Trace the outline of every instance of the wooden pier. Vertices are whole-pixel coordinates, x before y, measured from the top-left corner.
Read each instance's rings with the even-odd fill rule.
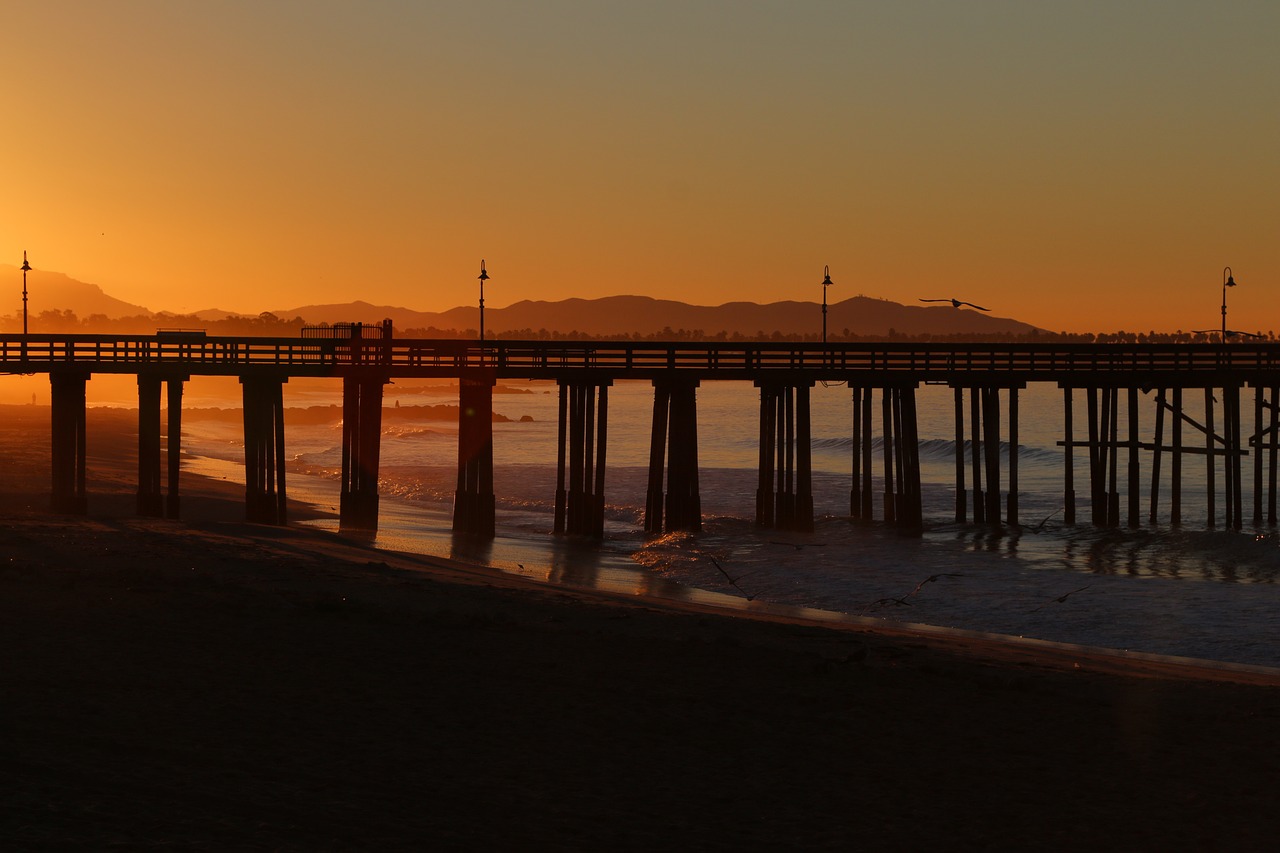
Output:
[[[484,539],[494,536],[493,385],[502,380],[554,380],[560,391],[555,533],[599,538],[604,532],[609,386],[622,379],[651,381],[654,393],[644,527],[650,533],[700,530],[697,391],[703,381],[750,381],[759,391],[759,474],[755,519],[758,526],[806,532],[814,527],[810,397],[816,382],[847,384],[851,395],[849,517],[886,522],[910,531],[923,525],[916,395],[921,384],[945,385],[954,391],[955,522],[1018,526],[1019,392],[1030,383],[1055,383],[1063,393],[1063,521],[1077,524],[1078,497],[1088,494],[1087,521],[1101,527],[1191,523],[1183,509],[1183,474],[1191,456],[1204,456],[1205,526],[1240,530],[1245,521],[1245,459],[1251,457],[1251,524],[1276,525],[1280,400],[1280,344],[1120,345],[997,345],[549,342],[394,339],[387,324],[343,324],[300,338],[213,337],[197,334],[142,336],[0,335],[0,373],[48,373],[51,382],[52,506],[58,512],[85,513],[85,386],[93,374],[136,374],[139,399],[138,513],[176,517],[180,512],[179,463],[183,384],[193,376],[236,376],[243,386],[247,519],[276,525],[286,523],[285,420],[282,386],[292,377],[330,377],[343,383],[343,422],[340,527],[350,531],[376,531],[383,386],[396,378],[451,378],[459,381],[458,473],[453,528],[461,534]],[[168,479],[164,488],[159,403],[168,383]],[[1086,453],[1089,488],[1076,492],[1076,450]],[[1154,423],[1141,424],[1139,400],[1148,395],[1154,402]],[[1140,482],[1144,453],[1152,473],[1144,512]],[[1188,414],[1186,403],[1203,396],[1203,421]],[[1160,493],[1165,462],[1170,467],[1167,509]],[[1252,400],[1252,417],[1241,407],[1244,399]]]

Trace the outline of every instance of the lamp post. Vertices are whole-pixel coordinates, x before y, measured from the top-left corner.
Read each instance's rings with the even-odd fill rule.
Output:
[[[833,285],[829,272],[829,266],[824,265],[823,297],[822,308],[822,341],[825,346],[827,338],[827,301],[826,297],[827,291],[827,287]]]
[[[478,277],[480,284],[479,311],[479,340],[483,345],[484,339],[484,282],[490,278],[486,271],[484,261],[482,258],[480,275]]]
[[[1230,266],[1224,268],[1223,275],[1222,299],[1221,310],[1221,342],[1225,344],[1227,337],[1227,315],[1226,294],[1227,288],[1236,286],[1232,274]]]
[[[24,249],[24,259],[21,269],[23,273],[23,332],[24,336],[28,334],[28,315],[27,304],[28,300],[27,281],[27,272],[31,270],[30,266],[27,259],[27,254]]]

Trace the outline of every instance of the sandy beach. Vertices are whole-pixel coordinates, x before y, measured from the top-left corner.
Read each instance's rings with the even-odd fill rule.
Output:
[[[89,411],[89,516],[53,516],[48,505],[48,409],[14,406],[0,412],[0,458],[8,475],[0,491],[0,843],[10,850],[127,849],[288,850],[531,849],[1268,850],[1280,828],[1274,788],[1280,774],[1280,680],[1272,674],[1152,661],[1074,650],[718,613],[698,607],[549,587],[475,566],[384,552],[313,530],[244,524],[241,487],[183,475],[184,521],[135,519],[136,415],[130,411]]]

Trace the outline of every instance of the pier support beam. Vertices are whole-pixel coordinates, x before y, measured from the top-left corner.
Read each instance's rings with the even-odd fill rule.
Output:
[[[983,405],[984,453],[986,465],[985,517],[988,524],[1000,524],[1000,491],[999,487],[1000,475],[999,388],[982,388]]]
[[[138,466],[137,515],[158,517],[163,515],[164,504],[161,483],[161,413],[160,409],[162,378],[153,375],[139,374],[137,378],[138,390]]]
[[[980,524],[1019,524],[1019,461],[1018,450],[1020,385],[1004,387],[1008,397],[1008,452],[1006,469],[1008,485],[1002,506],[1000,486],[1001,464],[1000,399],[1001,387],[970,387],[970,439],[973,521]],[[965,522],[965,464],[964,387],[956,386],[954,392],[956,492],[956,521]],[[1066,389],[1067,433],[1067,490],[1071,490],[1070,389]]]
[[[86,443],[85,439],[86,397],[85,393],[88,374],[76,372],[52,372],[50,376],[51,390],[51,458],[52,480],[51,508],[54,513],[83,514],[88,510],[85,483]]]
[[[1269,451],[1268,466],[1268,499],[1267,524],[1273,526],[1277,524],[1277,496],[1278,464],[1277,451],[1280,447],[1280,386],[1274,385],[1270,387],[1269,423],[1267,447]]]
[[[188,377],[168,377],[168,427],[167,431],[168,495],[162,494],[161,398],[161,387],[167,378],[154,375],[138,374],[139,398],[138,454],[139,472],[137,498],[137,513],[143,516],[178,518],[180,505],[179,486],[181,436],[181,405],[183,384]]]
[[[452,529],[456,532],[481,539],[493,539],[495,535],[495,500],[493,482],[493,411],[492,400],[494,379],[460,379],[458,447],[458,472]]]
[[[852,517],[870,520],[874,517],[873,471],[873,390],[868,387],[855,386],[851,384],[853,433],[852,452],[852,479],[850,508]]]
[[[246,521],[283,526],[287,521],[282,390],[285,378],[273,377],[241,377],[243,404],[246,482]]]
[[[1209,529],[1216,528],[1216,463],[1214,449],[1215,440],[1214,421],[1215,401],[1212,387],[1206,387],[1204,391],[1205,409],[1205,427],[1204,431],[1205,441],[1206,473],[1206,524]]]
[[[166,503],[166,516],[171,519],[180,518],[180,495],[179,491],[181,448],[181,414],[184,383],[188,377],[172,377],[167,380],[168,404],[167,452],[168,474],[168,491]]]
[[[654,380],[655,394],[645,521],[645,530],[649,533],[680,530],[701,531],[701,513],[698,470],[696,401],[697,380]],[[663,484],[664,460],[666,471],[666,493],[664,502]]]
[[[760,389],[759,480],[756,517],[756,526],[799,531],[812,531],[814,526],[812,488],[810,418],[810,384],[757,383]]]
[[[901,527],[917,531],[922,527],[923,517],[917,410],[914,385],[905,385],[891,389],[894,397],[896,443],[899,475],[898,480],[899,491],[896,512],[897,524]]]
[[[970,419],[971,439],[970,443],[973,487],[973,518],[975,523],[984,523],[986,519],[986,503],[984,499],[982,485],[982,470],[983,444],[981,440],[982,407],[980,403],[980,388],[970,388]]]
[[[1113,387],[1090,387],[1085,389],[1087,395],[1088,441],[1091,494],[1091,520],[1095,527],[1118,526],[1120,517],[1120,505],[1118,489],[1118,389]]]
[[[1007,460],[1008,486],[1006,497],[1006,522],[1011,525],[1019,525],[1019,389],[1011,386],[1008,390],[1008,456]]]
[[[554,533],[603,538],[605,476],[609,380],[591,383],[560,381],[558,469],[554,522]]]
[[[1140,480],[1139,441],[1138,392],[1134,386],[1127,390],[1127,414],[1128,426],[1127,461],[1127,491],[1128,527],[1133,528],[1140,527]]]
[[[1224,427],[1224,443],[1227,451],[1224,462],[1227,491],[1226,526],[1233,530],[1240,530],[1242,526],[1243,505],[1242,494],[1242,461],[1240,395],[1240,388],[1237,384],[1223,389]]]
[[[1170,483],[1170,524],[1175,527],[1181,526],[1182,465],[1183,451],[1182,439],[1183,411],[1183,389],[1179,386],[1172,390],[1172,409],[1171,413],[1172,441]]]
[[[1161,387],[1156,390],[1156,396],[1154,436],[1151,475],[1149,523],[1155,525],[1158,521],[1158,509],[1161,478],[1161,465],[1163,450],[1165,409],[1166,405],[1165,389]]]
[[[342,463],[339,514],[339,529],[343,532],[371,533],[377,530],[379,503],[378,486],[383,390],[387,377],[377,374],[356,374],[343,377],[343,408]]]
[[[1076,524],[1076,500],[1074,484],[1073,393],[1073,388],[1069,386],[1063,386],[1064,400],[1064,523],[1072,525]]]

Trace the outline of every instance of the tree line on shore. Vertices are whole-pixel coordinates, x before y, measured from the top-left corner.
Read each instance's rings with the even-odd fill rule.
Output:
[[[96,313],[80,319],[72,310],[46,310],[27,319],[31,332],[135,335],[156,333],[157,329],[199,330],[214,336],[250,336],[297,337],[308,324],[303,317],[284,318],[268,311],[255,316],[235,315],[219,319],[206,319],[193,315],[162,313],[115,318]],[[1201,331],[1076,333],[1035,330],[1023,334],[995,333],[914,334],[890,329],[884,334],[857,334],[846,329],[828,331],[827,342],[838,343],[896,342],[909,343],[1112,343],[1167,344],[1216,342],[1218,330]],[[665,327],[661,331],[601,335],[584,332],[526,328],[500,331],[486,330],[486,338],[493,340],[575,341],[603,339],[642,342],[718,342],[733,343],[762,342],[779,343],[792,342],[815,343],[821,341],[821,334],[757,330],[751,333]],[[394,337],[436,339],[477,339],[477,329],[442,329],[431,326],[393,329]],[[0,316],[0,330],[10,334],[22,332],[22,313]],[[1258,330],[1236,340],[1276,341],[1275,332]]]

